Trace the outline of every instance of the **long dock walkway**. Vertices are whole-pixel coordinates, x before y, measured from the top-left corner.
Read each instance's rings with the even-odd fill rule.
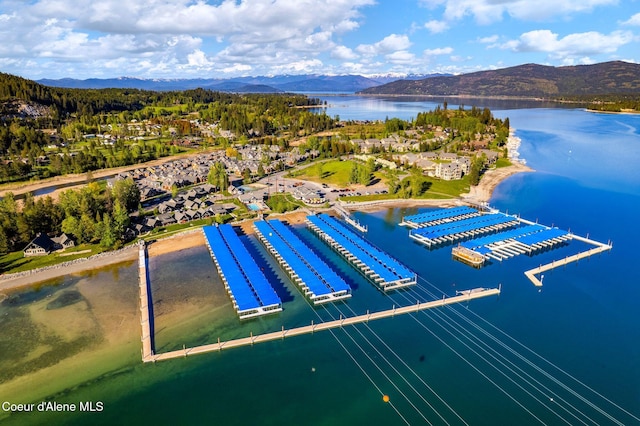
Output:
[[[141,328],[142,354],[143,361],[153,356],[153,351],[150,315],[152,310],[150,305],[149,288],[147,269],[146,245],[142,242],[139,246],[139,276],[140,298]]]
[[[575,262],[612,249],[612,244],[610,243],[606,244],[593,240],[575,235],[572,235],[573,240],[577,240],[596,246],[595,248],[570,256],[563,258],[565,259],[555,260],[550,263],[545,264],[527,271],[524,274],[535,286],[540,287],[543,285],[542,281],[543,277],[537,279],[536,275],[539,275],[545,272],[570,263]]]
[[[488,289],[480,288],[463,292],[455,296],[427,302],[419,302],[413,305],[395,308],[352,317],[348,317],[316,324],[312,323],[306,326],[274,332],[226,341],[220,341],[216,343],[194,347],[158,354],[152,354],[143,358],[143,362],[152,362],[166,360],[222,350],[276,340],[319,331],[332,329],[348,325],[352,325],[378,319],[386,318],[404,314],[418,312],[424,310],[490,296],[499,295],[501,288]]]

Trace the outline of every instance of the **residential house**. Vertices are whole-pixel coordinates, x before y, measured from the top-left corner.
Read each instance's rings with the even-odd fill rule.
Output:
[[[37,256],[41,256],[49,254],[54,248],[54,242],[47,235],[42,233],[38,233],[34,239],[23,249],[24,257]]]
[[[53,249],[56,250],[64,250],[75,246],[75,244],[74,240],[64,233],[60,235],[61,236],[51,238],[54,244]]]

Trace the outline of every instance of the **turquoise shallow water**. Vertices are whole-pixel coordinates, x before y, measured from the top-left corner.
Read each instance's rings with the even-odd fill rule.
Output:
[[[407,230],[396,225],[402,216],[422,209],[390,209],[371,214],[356,213],[357,220],[369,226],[368,238],[416,271],[423,279],[419,289],[385,297],[304,228],[296,231],[354,286],[353,299],[337,308],[312,310],[252,238],[243,237],[270,275],[285,303],[282,315],[239,324],[227,304],[205,325],[174,340],[161,303],[156,307],[159,347],[169,350],[209,341],[306,324],[311,320],[354,311],[359,313],[453,293],[458,289],[502,284],[502,295],[419,315],[398,317],[342,329],[152,365],[132,364],[130,369],[73,390],[56,401],[103,400],[106,408],[99,414],[56,414],[15,416],[8,423],[33,424],[48,422],[71,424],[246,424],[377,425],[409,424],[467,424],[478,425],[579,424],[640,424],[640,319],[637,308],[639,275],[635,260],[639,236],[636,213],[640,203],[640,183],[634,169],[640,162],[640,117],[593,114],[578,110],[520,109],[495,112],[508,117],[522,139],[521,154],[537,172],[514,176],[498,186],[491,203],[501,209],[603,241],[613,240],[613,251],[545,274],[545,285],[540,292],[523,275],[524,270],[577,251],[576,243],[529,258],[524,256],[476,270],[452,260],[449,247],[429,251],[408,239]],[[165,257],[151,265],[154,296],[161,300],[197,299],[214,307],[226,303],[205,248],[198,248]],[[502,331],[542,356],[544,360],[504,335]],[[381,393],[390,395],[392,404],[382,402]]]

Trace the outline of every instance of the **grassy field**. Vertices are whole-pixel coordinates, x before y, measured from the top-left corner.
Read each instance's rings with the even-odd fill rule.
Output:
[[[512,165],[512,162],[507,158],[498,158],[496,162],[496,168],[498,168],[507,167]]]
[[[100,253],[104,251],[98,244],[83,244],[67,250],[63,252],[55,252],[45,256],[24,257],[22,251],[13,252],[0,256],[0,272],[4,273],[7,272],[14,273],[59,264],[65,262],[87,257]]]
[[[353,161],[349,161],[331,160],[331,161],[316,163],[293,173],[292,176],[302,179],[321,183],[325,183],[341,187],[348,187],[351,173],[354,163]]]

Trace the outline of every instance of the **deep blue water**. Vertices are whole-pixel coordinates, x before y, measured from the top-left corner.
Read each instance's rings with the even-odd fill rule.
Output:
[[[526,270],[577,251],[576,243],[532,257],[522,256],[477,270],[451,260],[450,246],[431,251],[409,240],[407,230],[396,225],[403,215],[414,213],[419,209],[390,209],[371,214],[356,213],[357,219],[369,227],[367,238],[409,266],[423,278],[419,289],[383,296],[302,227],[297,231],[354,286],[353,299],[337,308],[317,311],[323,319],[352,309],[359,313],[396,304],[414,303],[415,299],[454,294],[457,289],[502,285],[502,295],[423,314],[397,317],[352,327],[217,353],[151,365],[135,365],[132,372],[77,389],[68,398],[104,399],[106,410],[99,414],[55,418],[75,424],[235,424],[384,425],[425,423],[487,425],[582,424],[640,424],[640,309],[640,275],[636,263],[640,233],[636,222],[640,201],[640,174],[635,170],[640,163],[640,116],[595,114],[573,109],[505,109],[494,111],[495,115],[508,117],[522,140],[521,155],[536,172],[513,176],[498,186],[490,203],[497,208],[605,242],[613,241],[613,251],[547,273],[541,291],[533,286],[522,273]],[[212,328],[211,334],[248,335],[249,330],[278,330],[281,325],[307,324],[316,315],[274,267],[270,276],[280,282],[280,292],[289,296],[281,315],[228,329],[238,322],[231,315]],[[330,109],[330,115],[339,114],[341,118],[375,119],[405,114],[402,119],[428,107],[430,103],[350,97],[348,107]],[[192,265],[206,265],[207,250],[194,250],[194,263],[179,261],[171,268],[174,275],[189,277]],[[265,255],[261,248],[247,239],[254,253]],[[392,404],[382,403],[381,394],[390,395]],[[262,256],[266,269],[274,264]],[[534,355],[520,343],[546,359]]]

